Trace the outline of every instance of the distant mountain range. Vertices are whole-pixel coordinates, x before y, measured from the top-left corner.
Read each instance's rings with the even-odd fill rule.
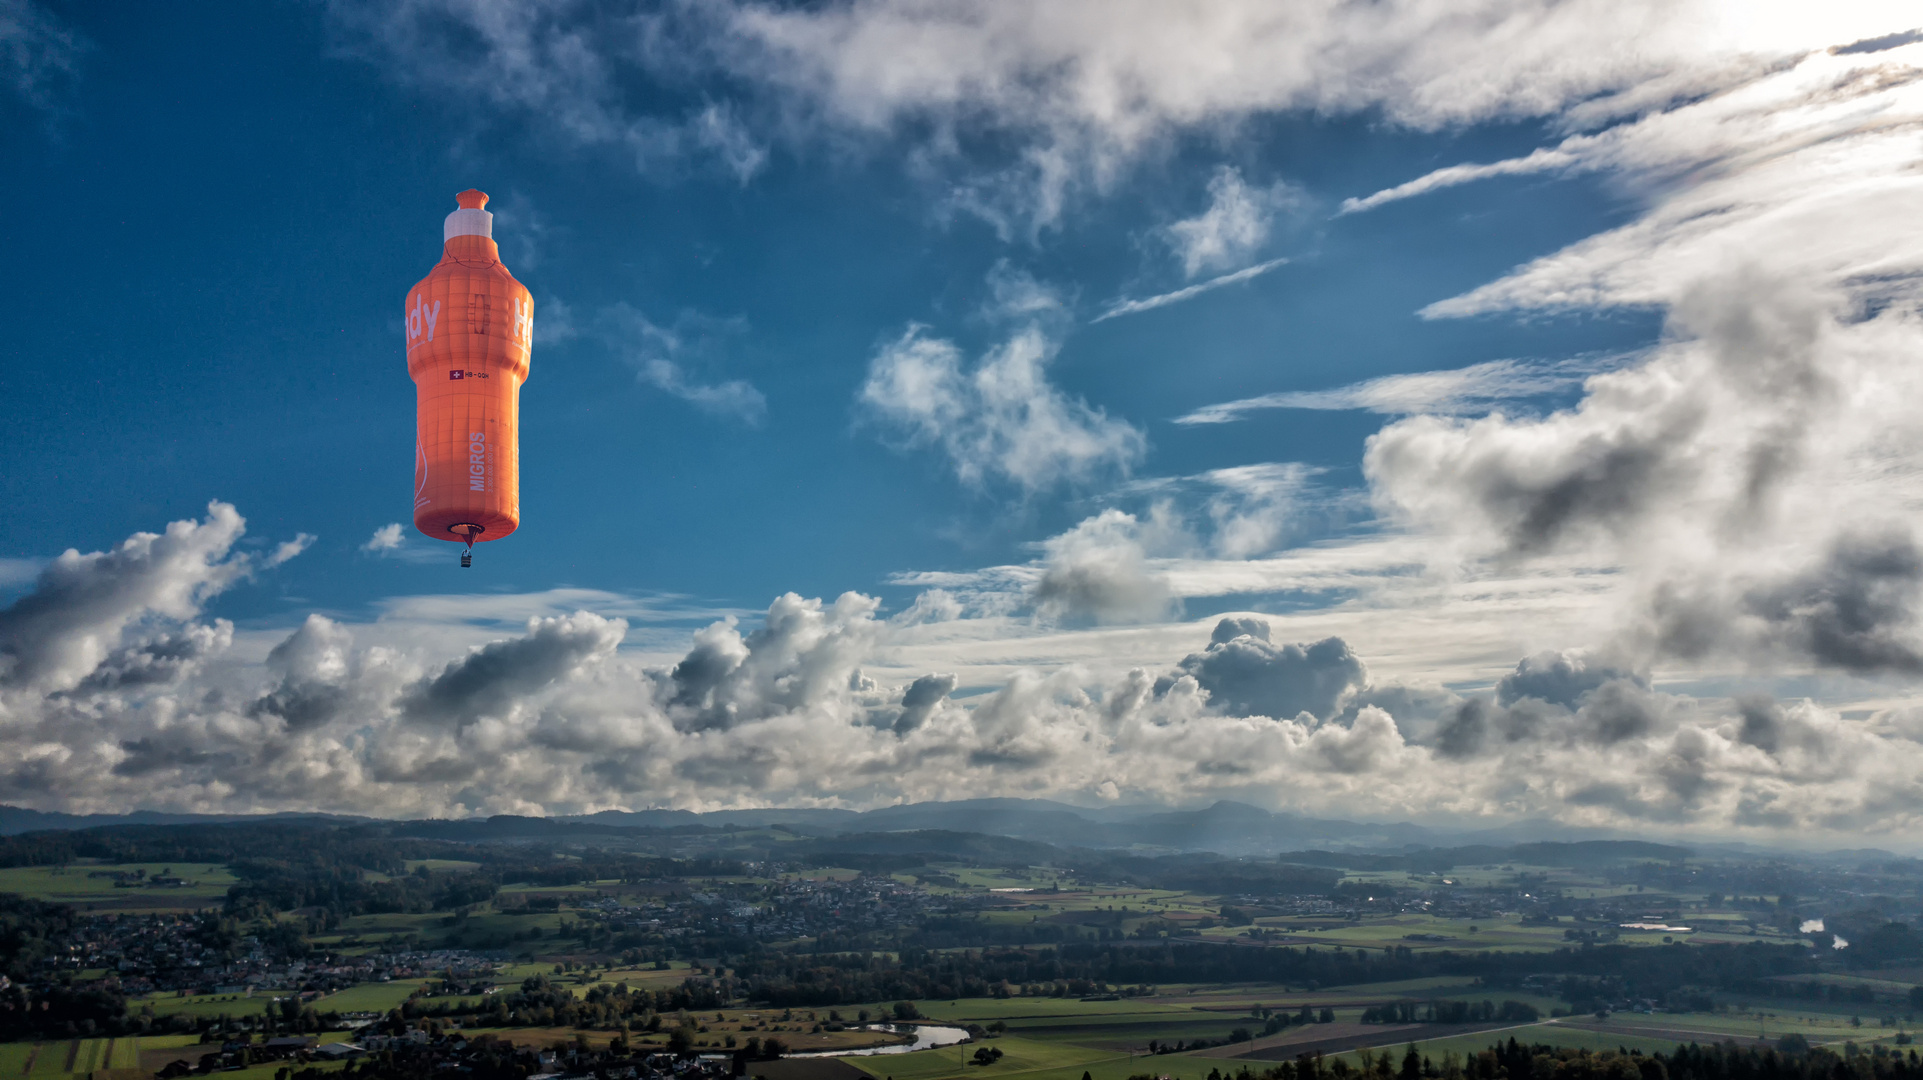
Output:
[[[780,827],[799,835],[816,838],[925,831],[980,834],[1066,847],[1151,853],[1212,852],[1229,856],[1272,856],[1285,851],[1325,857],[1366,852],[1403,855],[1416,850],[1452,846],[1507,847],[1518,843],[1607,839],[1607,835],[1545,825],[1526,825],[1479,831],[1444,830],[1407,823],[1362,823],[1273,812],[1227,800],[1194,811],[1138,806],[1087,808],[1046,800],[993,798],[901,805],[866,811],[796,808],[729,810],[699,813],[682,810],[613,811],[545,819],[513,817],[408,823],[408,834],[477,840],[634,832],[687,833]],[[0,806],[0,835],[113,826],[315,821],[346,824],[376,819],[326,814],[206,815],[153,812],[76,815]]]

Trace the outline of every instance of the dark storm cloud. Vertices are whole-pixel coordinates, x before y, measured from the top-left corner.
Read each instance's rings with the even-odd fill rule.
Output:
[[[248,714],[254,717],[269,715],[283,719],[289,730],[298,731],[319,727],[344,714],[353,697],[346,688],[325,683],[289,678],[250,704]]]
[[[1647,736],[1656,730],[1664,721],[1667,703],[1639,682],[1628,678],[1616,678],[1602,684],[1589,694],[1575,714],[1572,730],[1577,737],[1592,743],[1610,745]]]
[[[524,637],[492,643],[447,666],[439,675],[416,684],[402,698],[402,712],[410,719],[429,722],[465,724],[485,715],[503,715],[520,699],[532,694],[569,675],[592,657],[611,653],[626,631],[626,622],[608,620],[583,612],[569,617],[533,620]]]
[[[176,743],[169,743],[153,737],[124,741],[120,746],[126,756],[113,768],[115,774],[127,777],[140,777],[155,773],[187,769],[214,769],[229,770],[247,765],[244,755],[236,751],[209,750]]]
[[[249,717],[276,716],[285,722],[289,730],[298,731],[319,727],[344,714],[354,695],[349,685],[351,637],[324,616],[310,615],[301,626],[269,652],[265,666],[279,676],[279,682],[247,708]]]
[[[1207,650],[1184,657],[1177,668],[1210,693],[1210,704],[1221,712],[1240,716],[1259,715],[1289,720],[1305,712],[1325,720],[1339,713],[1348,696],[1368,683],[1367,669],[1342,639],[1333,637],[1304,646],[1296,644],[1274,645],[1269,640],[1269,624],[1258,619],[1230,618],[1219,621]],[[1162,690],[1173,680],[1164,679]]]
[[[1778,751],[1782,743],[1787,718],[1784,710],[1776,700],[1766,695],[1742,695],[1735,700],[1741,722],[1738,734],[1740,741],[1772,754]]]
[[[1919,643],[1918,616],[1923,603],[1923,553],[1907,530],[1894,529],[1875,533],[1852,533],[1839,538],[1824,554],[1805,569],[1771,580],[1737,582],[1732,590],[1717,589],[1716,583],[1672,582],[1657,590],[1653,604],[1657,641],[1665,650],[1688,660],[1731,651],[1761,663],[1788,654],[1830,667],[1864,674],[1923,672],[1923,646]]]
[[[1430,512],[1460,521],[1472,516],[1500,553],[1513,558],[1538,555],[1587,536],[1622,534],[1682,484],[1690,463],[1678,457],[1702,423],[1702,409],[1686,399],[1668,403],[1666,409],[1608,429],[1597,427],[1549,447],[1520,445],[1504,439],[1491,420],[1468,426],[1428,416],[1390,426],[1369,439],[1364,467],[1377,487],[1412,505],[1436,499],[1439,485],[1454,497]]]
[[[1346,726],[1353,725],[1361,709],[1372,707],[1380,709],[1392,716],[1401,732],[1413,742],[1429,742],[1438,736],[1442,721],[1465,702],[1460,695],[1443,687],[1384,683],[1367,686],[1351,695],[1336,721]]]
[[[201,604],[250,570],[246,556],[229,557],[229,550],[244,531],[244,521],[231,505],[210,503],[205,522],[181,521],[171,523],[164,534],[136,533],[111,551],[82,554],[72,548],[45,566],[31,591],[0,612],[0,686],[39,685],[55,689],[76,686],[113,653],[126,629],[141,620],[155,618],[182,620],[198,615]]]
[[[1442,715],[1431,741],[1437,753],[1450,758],[1469,758],[1502,744],[1551,739],[1606,747],[1648,737],[1667,725],[1672,701],[1652,691],[1643,677],[1597,661],[1578,650],[1541,652],[1526,658],[1498,683],[1493,699],[1477,697],[1459,703]]]
[[[1434,745],[1438,753],[1447,758],[1465,758],[1474,756],[1482,750],[1492,725],[1490,714],[1495,707],[1484,698],[1473,698],[1463,702],[1444,716],[1438,725]]]
[[[1907,531],[1842,538],[1822,563],[1777,587],[1757,590],[1745,598],[1745,608],[1778,628],[1778,634],[1820,662],[1853,671],[1887,671],[1907,673],[1923,672],[1923,654],[1918,651],[1915,633],[1920,584],[1923,584],[1923,554]]]
[[[953,674],[930,674],[917,678],[904,693],[901,704],[901,712],[892,728],[898,734],[908,734],[926,721],[958,684],[958,677]]]
[[[725,702],[717,699],[717,692],[746,659],[746,647],[731,624],[709,628],[696,634],[694,646],[669,673],[669,704],[680,730],[696,731],[730,727],[734,719]]]
[[[1597,662],[1581,651],[1542,651],[1519,662],[1516,669],[1504,677],[1497,685],[1496,698],[1498,704],[1508,707],[1525,698],[1532,698],[1574,710],[1583,697],[1612,679],[1634,677],[1629,672]]]
[[[71,691],[77,695],[118,690],[169,685],[178,681],[191,671],[203,657],[223,650],[232,643],[232,624],[220,619],[214,626],[192,624],[171,632],[164,632],[114,651]]]

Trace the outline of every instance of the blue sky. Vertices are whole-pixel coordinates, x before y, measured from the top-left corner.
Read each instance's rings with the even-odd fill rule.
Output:
[[[1876,739],[1911,754],[1910,683],[1923,666],[1907,518],[1919,455],[1900,411],[1919,269],[1913,141],[1915,44],[1901,6],[1529,4],[1224,5],[1213,20],[1149,5],[1118,21],[1089,6],[923,4],[311,3],[115,9],[12,0],[0,6],[6,334],[0,345],[0,683],[11,685],[17,802],[53,807],[380,807],[395,813],[886,801],[986,793],[1184,803],[1221,796],[1349,815],[1552,816],[1595,827],[1898,830],[1912,812],[1889,778],[1829,778],[1783,748]],[[487,190],[505,262],[536,296],[536,350],[522,400],[522,527],[469,570],[407,526],[414,400],[401,352],[400,297],[439,257],[439,222],[465,187]],[[1067,746],[1138,691],[1143,728],[1187,747],[1184,767],[1150,780],[1151,747],[1108,732],[1100,767],[1066,768]],[[1522,755],[1542,777],[1524,791],[1408,787],[1371,806],[1385,762],[1479,776]],[[240,730],[301,767],[271,784],[236,781]],[[477,656],[510,674],[484,699],[428,705]],[[771,742],[836,743],[863,748],[766,762]],[[334,697],[311,726],[284,704],[322,686]],[[650,730],[678,748],[611,767]],[[1618,764],[1605,780],[1562,771],[1603,750]],[[941,777],[955,754],[980,763],[977,789]],[[57,732],[86,686],[87,735]],[[87,770],[127,777],[126,789],[77,788]]]
[[[1122,472],[1028,493],[1002,483],[972,491],[930,454],[890,450],[854,403],[874,349],[915,321],[973,351],[993,345],[996,329],[978,315],[1000,262],[1075,298],[1051,376],[1064,392],[1139,427],[1151,447],[1133,473],[1183,475],[1252,462],[1304,461],[1353,475],[1362,440],[1380,421],[1364,414],[1272,413],[1239,425],[1185,429],[1168,421],[1209,402],[1508,357],[1549,357],[1647,344],[1657,327],[1647,316],[1424,322],[1414,312],[1622,218],[1627,210],[1595,182],[1528,179],[1461,189],[1418,209],[1329,220],[1338,202],[1457,160],[1511,157],[1543,141],[1540,122],[1420,135],[1387,128],[1375,117],[1273,119],[1231,139],[1183,138],[1113,192],[1094,194],[1037,235],[1000,239],[989,221],[940,207],[941,189],[903,173],[908,135],[837,150],[779,147],[748,181],[696,154],[642,171],[621,151],[569,144],[534,115],[508,117],[404,85],[375,65],[345,55],[322,9],[240,4],[182,19],[177,12],[72,13],[81,73],[54,113],[9,130],[11,206],[9,295],[15,297],[6,426],[20,433],[5,461],[6,552],[23,557],[102,547],[223,498],[241,507],[257,537],[316,533],[315,547],[273,581],[225,598],[236,614],[271,616],[300,603],[350,611],[397,590],[583,587],[683,594],[750,608],[789,588],[811,595],[881,587],[888,572],[1012,562],[1104,498]],[[566,318],[576,335],[542,342],[524,399],[525,524],[514,542],[483,548],[484,582],[451,575],[452,548],[430,564],[369,561],[357,550],[378,525],[404,517],[411,466],[412,389],[398,353],[397,297],[438,260],[439,220],[468,185],[491,192],[506,261],[539,297],[544,330]],[[1209,178],[1226,163],[1257,184],[1290,183],[1300,198],[1256,255],[1292,259],[1269,275],[1173,306],[1088,326],[1107,301],[1190,284],[1157,229],[1207,210]],[[639,357],[659,344],[607,319],[617,305],[696,340],[695,379],[747,381],[768,400],[761,423],[705,412],[637,379]],[[200,43],[220,38],[218,64]]]

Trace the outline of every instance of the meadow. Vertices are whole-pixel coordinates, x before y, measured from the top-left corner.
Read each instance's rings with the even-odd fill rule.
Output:
[[[1048,998],[972,999],[915,1003],[930,1021],[1005,1026],[1007,1032],[964,1045],[908,1054],[842,1060],[882,1080],[950,1080],[962,1077],[1018,1077],[1031,1080],[1118,1080],[1144,1073],[1176,1080],[1204,1080],[1212,1070],[1230,1071],[1314,1052],[1355,1062],[1363,1050],[1400,1053],[1409,1044],[1438,1062],[1447,1051],[1467,1057],[1502,1039],[1598,1050],[1668,1051],[1683,1042],[1773,1042],[1788,1033],[1802,1034],[1813,1045],[1893,1043],[1905,1026],[1860,1018],[1858,1027],[1843,1008],[1814,1007],[1785,1010],[1777,1003],[1738,1004],[1718,1012],[1562,1017],[1528,1022],[1467,1025],[1367,1025],[1356,1022],[1367,1004],[1397,1000],[1525,1000],[1546,1013],[1560,1003],[1544,997],[1478,986],[1468,978],[1434,978],[1316,990],[1274,985],[1163,986],[1152,996],[1100,1001]],[[1254,1009],[1294,1010],[1306,1005],[1332,1008],[1334,1023],[1290,1026],[1272,1037],[1149,1057],[1146,1043],[1225,1039],[1237,1026],[1260,1032]],[[971,1055],[981,1046],[999,1047],[1005,1056],[988,1066],[974,1065]]]
[[[0,868],[0,893],[12,893],[89,910],[188,911],[219,904],[237,879],[223,865],[202,863],[137,863],[115,864],[77,862],[66,866],[35,866]],[[185,881],[180,885],[153,885],[147,880],[165,874]],[[128,885],[118,885],[112,874],[124,875]],[[136,882],[131,876],[142,871],[145,877]]]

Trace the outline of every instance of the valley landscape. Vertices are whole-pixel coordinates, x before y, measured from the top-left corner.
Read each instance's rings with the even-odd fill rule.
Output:
[[[1364,834],[1362,826],[1288,819],[1228,804],[1193,813],[1129,812],[1156,847],[1051,846],[1027,835],[1069,817],[1097,836],[1104,814],[1008,799],[990,806],[929,804],[867,814],[721,813],[647,824],[503,817],[463,822],[185,821],[16,832],[0,841],[12,997],[0,1074],[66,1080],[124,1069],[233,1068],[259,1078],[356,1068],[385,1033],[419,1032],[596,1064],[676,1051],[712,1055],[769,1080],[872,1076],[922,1080],[988,1074],[1067,1080],[1155,1075],[1197,1080],[1307,1063],[1362,1072],[1409,1052],[1457,1071],[1494,1043],[1653,1054],[1693,1043],[1836,1055],[1903,1053],[1923,1001],[1923,940],[1909,926],[1923,908],[1923,862],[1877,851],[1835,855],[1709,851],[1617,839],[1225,855],[1194,846],[1203,837],[1252,845],[1281,832]],[[914,828],[870,832],[875,824],[957,824],[998,820],[1007,832]]]

